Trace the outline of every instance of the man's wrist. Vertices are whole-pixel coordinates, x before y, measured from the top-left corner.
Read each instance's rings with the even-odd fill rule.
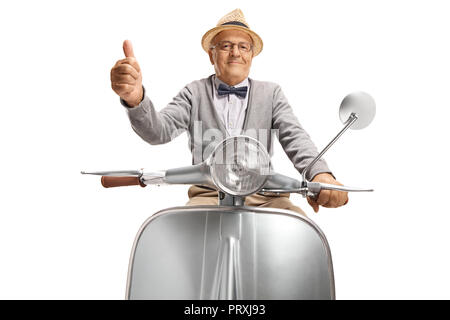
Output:
[[[142,101],[144,100],[145,94],[145,88],[142,86],[141,96],[140,99],[136,100],[132,101],[134,100],[127,101],[121,98],[121,101],[124,106],[128,108],[133,108],[139,106]]]
[[[136,100],[125,101],[128,106],[131,107],[135,107],[139,105],[142,101],[144,96],[143,91],[141,88],[140,94]]]
[[[335,179],[333,180],[336,180],[335,176],[330,172],[320,172],[316,174],[312,177],[311,181],[314,181],[315,179],[319,179],[323,177]]]

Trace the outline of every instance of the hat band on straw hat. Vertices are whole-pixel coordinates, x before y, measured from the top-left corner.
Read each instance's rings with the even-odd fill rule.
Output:
[[[228,22],[221,24],[222,26],[229,25],[233,25],[242,26],[246,28],[250,28],[248,26],[243,23],[236,21],[232,21]]]

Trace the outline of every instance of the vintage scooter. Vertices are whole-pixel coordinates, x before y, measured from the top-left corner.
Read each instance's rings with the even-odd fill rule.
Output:
[[[321,190],[369,191],[373,190],[311,182],[306,179],[306,173],[338,139],[348,128],[361,129],[369,125],[375,115],[375,101],[365,92],[355,92],[345,97],[340,106],[339,115],[345,126],[339,133],[318,155],[302,173],[301,181],[271,171],[269,155],[263,145],[255,139],[245,136],[230,137],[219,143],[209,157],[200,164],[160,172],[124,171],[81,172],[87,174],[102,175],[102,186],[109,187],[132,185],[190,184],[206,186],[218,190],[219,206],[186,206],[169,208],[151,215],[140,228],[133,246],[129,265],[126,299],[181,299],[185,300],[208,299],[335,299],[334,275],[330,250],[325,235],[314,222],[304,216],[288,210],[244,206],[244,197],[256,193],[298,193],[305,197],[316,197]]]

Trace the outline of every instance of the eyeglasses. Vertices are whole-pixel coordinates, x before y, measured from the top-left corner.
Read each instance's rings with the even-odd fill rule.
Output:
[[[222,51],[228,52],[232,51],[235,45],[237,45],[240,52],[246,52],[244,53],[250,52],[253,48],[253,44],[246,42],[242,42],[236,43],[238,44],[228,41],[221,41],[215,45],[210,47],[211,49],[218,48]]]

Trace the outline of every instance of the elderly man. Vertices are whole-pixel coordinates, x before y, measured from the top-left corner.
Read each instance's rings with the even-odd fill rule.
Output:
[[[299,123],[279,86],[273,83],[254,80],[248,77],[253,58],[261,52],[263,45],[261,38],[250,29],[241,10],[236,9],[219,20],[217,26],[206,32],[202,39],[202,47],[208,53],[210,61],[214,66],[215,74],[207,78],[195,81],[185,86],[167,107],[158,112],[147,95],[142,83],[142,75],[130,42],[124,40],[123,49],[126,58],[118,61],[111,70],[111,79],[112,89],[121,97],[121,102],[126,108],[134,131],[142,138],[151,144],[159,144],[168,142],[184,131],[188,132],[191,150],[194,164],[201,162],[209,155],[208,147],[212,137],[206,138],[200,132],[214,132],[224,137],[243,134],[252,130],[257,133],[273,130],[277,131],[280,143],[300,174],[317,154],[317,149]],[[256,194],[246,198],[246,205],[272,207],[292,210],[305,215],[304,211],[290,202],[288,194],[265,196]],[[316,200],[308,198],[308,202],[317,213],[320,205],[326,207],[340,207],[348,202],[347,192],[322,190]],[[217,191],[201,186],[191,186],[188,193],[190,199],[187,205],[218,204]],[[339,185],[323,159],[315,164],[306,176],[309,180]],[[265,145],[270,154],[272,150],[271,135],[257,134],[256,138]]]

